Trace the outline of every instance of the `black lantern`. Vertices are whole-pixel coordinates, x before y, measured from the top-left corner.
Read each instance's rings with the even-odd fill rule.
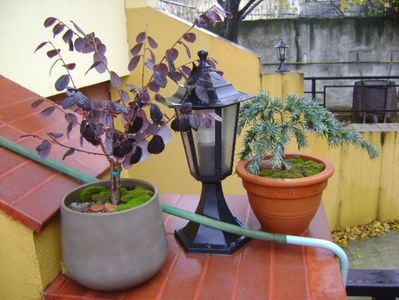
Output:
[[[230,83],[226,82],[220,74],[207,63],[207,51],[202,50],[198,52],[200,59],[199,65],[195,66],[190,77],[187,82],[185,87],[181,87],[177,94],[170,98],[171,104],[175,109],[179,119],[189,117],[180,110],[182,102],[192,104],[192,114],[200,115],[207,120],[207,126],[201,126],[196,130],[189,128],[181,133],[183,143],[191,175],[196,179],[202,182],[202,192],[196,213],[218,220],[232,224],[241,226],[239,220],[232,215],[226,203],[223,193],[221,181],[232,173],[237,123],[240,102],[251,98],[251,96],[238,92]],[[221,231],[190,221],[187,225],[175,231],[175,234],[187,252],[231,254],[248,240],[248,238]]]
[[[281,38],[279,42],[275,47],[277,53],[277,57],[280,62],[280,63],[276,72],[280,72],[281,73],[289,71],[284,63],[284,62],[286,58],[287,50],[288,46]]]

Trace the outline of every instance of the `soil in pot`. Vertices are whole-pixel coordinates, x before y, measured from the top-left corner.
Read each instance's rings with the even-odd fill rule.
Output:
[[[80,193],[79,198],[67,205],[70,209],[84,213],[107,213],[118,212],[134,208],[145,203],[153,197],[154,193],[149,189],[143,186],[138,186],[131,188],[121,187],[119,191],[120,197],[120,202],[117,206],[111,203],[111,190],[107,187],[98,185],[95,185],[84,188]]]
[[[294,156],[287,159],[289,167],[284,169],[275,169],[271,166],[269,167],[263,168],[259,174],[259,176],[271,178],[301,178],[315,175],[323,171],[325,167],[322,163],[316,161],[303,159],[297,156]]]

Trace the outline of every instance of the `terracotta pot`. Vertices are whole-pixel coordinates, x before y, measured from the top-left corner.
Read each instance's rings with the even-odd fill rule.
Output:
[[[298,156],[306,160],[313,160],[324,164],[325,168],[321,173],[307,177],[295,179],[279,179],[263,177],[250,174],[246,169],[249,162],[248,160],[241,160],[236,167],[236,171],[242,179],[243,185],[247,191],[250,204],[252,209],[262,226],[263,230],[276,233],[295,234],[301,234],[305,232],[320,204],[323,190],[326,188],[328,179],[332,176],[334,169],[333,165],[327,160],[310,155],[298,154],[287,154],[287,157]]]
[[[99,181],[78,187],[65,196],[61,205],[61,219],[63,262],[71,278],[83,285],[93,289],[107,291],[124,290],[138,285],[154,276],[162,266],[167,256],[167,241],[156,188],[147,182],[127,179],[122,179],[122,185],[126,187],[144,186],[154,191],[154,196],[147,202],[135,208],[120,212],[105,214],[94,214],[77,212],[68,208],[67,204],[75,200],[82,188],[93,185],[111,186],[109,181]]]

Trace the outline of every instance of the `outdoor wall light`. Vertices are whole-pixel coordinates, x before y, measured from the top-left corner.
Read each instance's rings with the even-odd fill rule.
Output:
[[[220,74],[207,63],[207,51],[202,50],[198,52],[200,60],[199,64],[193,70],[184,87],[180,87],[179,91],[172,97],[168,99],[169,103],[176,111],[180,125],[184,126],[184,120],[190,117],[185,112],[184,106],[189,102],[192,109],[191,113],[200,116],[203,124],[204,119],[206,126],[202,125],[196,130],[191,128],[181,131],[181,135],[191,175],[196,179],[202,182],[202,190],[196,213],[218,220],[232,224],[241,226],[239,220],[232,215],[226,203],[223,193],[221,181],[232,174],[238,114],[240,102],[253,97],[237,91],[230,83],[226,82]],[[246,242],[248,238],[224,232],[190,221],[183,227],[175,231],[175,235],[187,252],[231,254]]]
[[[284,60],[285,62],[288,46],[281,38],[279,42],[275,47],[276,51],[278,60],[280,61],[280,63],[276,72],[280,72],[281,73],[289,71],[284,63]]]

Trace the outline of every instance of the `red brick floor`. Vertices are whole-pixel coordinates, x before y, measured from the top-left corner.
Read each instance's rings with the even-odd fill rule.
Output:
[[[170,215],[164,215],[165,224],[168,238],[169,250],[167,261],[159,273],[147,283],[128,291],[109,293],[98,292],[85,288],[61,274],[45,291],[44,298],[48,300],[88,299],[169,299],[173,300],[200,299],[214,300],[231,299],[244,299],[298,300],[315,299],[326,300],[347,299],[337,260],[333,254],[328,251],[320,249],[277,244],[256,240],[252,240],[232,255],[217,255],[186,253],[174,238],[174,229],[184,224],[186,221]],[[227,200],[234,215],[238,217],[251,228],[259,228],[259,224],[249,208],[246,196],[229,196]],[[312,222],[308,231],[305,236],[330,239],[330,235],[323,208],[321,207]],[[160,201],[193,211],[198,203],[198,195],[163,194]]]
[[[61,197],[73,188],[82,184],[67,176],[36,163],[9,150],[0,147],[0,209],[36,232],[40,232],[43,226],[59,211]],[[29,137],[23,137],[23,135],[30,134],[45,136],[48,131],[54,131],[65,132],[65,125],[64,114],[57,110],[48,118],[41,118],[40,111],[50,104],[44,104],[41,108],[31,109],[32,102],[41,97],[10,80],[0,75],[0,136],[32,150],[41,142]],[[84,173],[94,176],[98,176],[108,169],[108,164],[106,160],[99,159],[92,155],[77,153],[63,161],[62,157],[66,149],[59,148],[52,150],[51,158],[61,162]],[[68,144],[73,145],[79,143],[79,133],[77,128],[72,134]],[[87,147],[86,150],[93,149],[93,147]]]

